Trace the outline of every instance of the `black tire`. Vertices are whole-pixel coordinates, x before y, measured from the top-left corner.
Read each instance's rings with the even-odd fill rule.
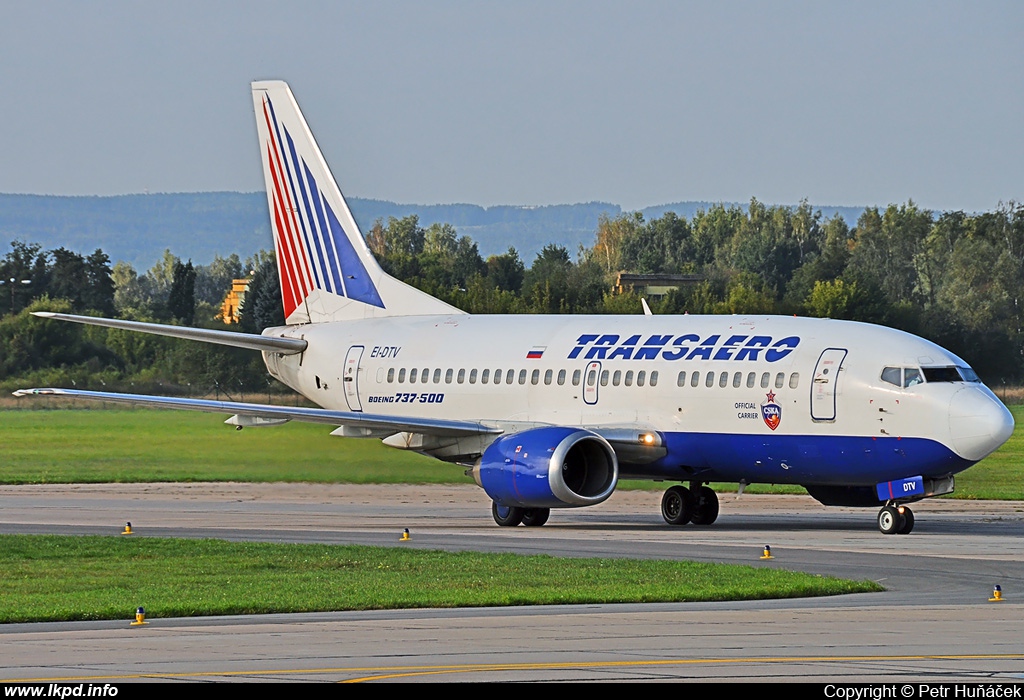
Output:
[[[667,489],[663,497],[661,506],[662,516],[667,523],[673,525],[685,525],[690,521],[693,511],[693,498],[690,492],[686,487],[677,485]]]
[[[693,510],[690,521],[693,525],[709,525],[715,522],[719,514],[719,502],[716,494],[710,487],[703,486],[692,492],[693,504]]]
[[[903,516],[904,522],[903,526],[899,529],[897,534],[909,534],[913,529],[915,522],[915,518],[912,510],[908,507],[903,507]]]
[[[877,521],[880,532],[887,535],[896,534],[905,525],[905,520],[895,506],[885,506],[879,511]]]
[[[522,522],[524,515],[524,509],[519,507],[513,507],[500,505],[496,502],[492,502],[492,516],[497,524],[504,527],[513,527],[518,525]]]
[[[550,508],[528,508],[524,510],[522,518],[522,525],[529,527],[538,527],[542,526],[547,522],[550,515]]]

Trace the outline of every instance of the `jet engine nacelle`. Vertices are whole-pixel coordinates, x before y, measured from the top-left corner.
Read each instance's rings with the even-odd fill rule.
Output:
[[[473,471],[474,479],[496,503],[513,507],[538,508],[579,507],[600,504],[609,497],[617,485],[618,463],[614,450],[604,438],[589,430],[566,427],[545,427],[533,429],[502,437],[487,447]]]

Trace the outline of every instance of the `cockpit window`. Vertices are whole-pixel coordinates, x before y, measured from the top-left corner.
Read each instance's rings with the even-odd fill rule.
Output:
[[[956,382],[963,381],[956,367],[948,366],[950,367],[925,367],[923,370],[925,377],[928,382]]]
[[[881,374],[881,379],[886,382],[898,386],[902,386],[902,369],[898,367],[885,367]]]
[[[904,368],[904,378],[903,387],[910,387],[924,382],[921,372],[918,368]]]
[[[902,367],[886,367],[882,370],[881,379],[886,382],[898,387],[911,387],[925,382],[925,377],[922,373],[921,369],[914,367],[900,368]]]
[[[970,367],[956,366],[946,366],[944,367],[929,367],[923,368],[925,379],[929,382],[981,382],[978,376]]]
[[[964,381],[969,382],[973,382],[978,383],[982,381],[980,379],[973,369],[969,367],[961,366],[957,368]]]

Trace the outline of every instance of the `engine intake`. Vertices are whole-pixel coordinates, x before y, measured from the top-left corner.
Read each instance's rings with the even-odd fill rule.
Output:
[[[618,463],[614,450],[604,438],[589,430],[565,427],[538,428],[499,438],[486,449],[472,472],[474,478],[493,500],[502,505],[529,508],[578,507],[598,504],[607,499],[616,488],[618,476]]]

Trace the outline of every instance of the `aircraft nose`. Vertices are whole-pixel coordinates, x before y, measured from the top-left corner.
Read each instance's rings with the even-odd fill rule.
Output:
[[[992,453],[1008,440],[1014,429],[1014,420],[1011,413],[995,395],[988,391],[975,387],[966,387],[955,393],[951,399],[949,412],[950,432],[953,450],[962,457],[972,461],[977,461]]]

